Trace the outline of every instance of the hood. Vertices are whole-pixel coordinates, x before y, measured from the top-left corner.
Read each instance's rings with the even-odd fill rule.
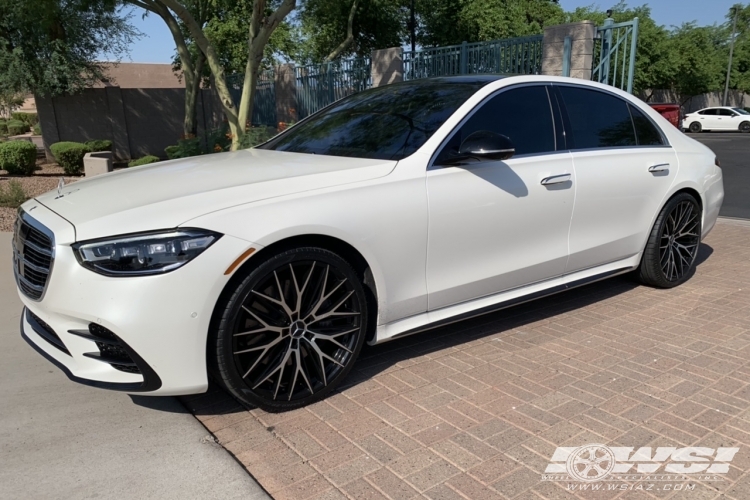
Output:
[[[40,196],[36,200],[70,222],[76,228],[76,241],[127,233],[176,227],[200,215],[234,206],[275,197],[372,179],[386,175],[392,171],[397,162],[390,161],[302,154],[253,149],[234,152],[214,154],[152,164],[102,175],[70,184]]]

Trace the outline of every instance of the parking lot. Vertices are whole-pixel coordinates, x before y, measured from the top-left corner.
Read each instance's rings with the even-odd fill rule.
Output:
[[[723,219],[702,245],[696,274],[685,285],[668,291],[639,286],[627,277],[620,277],[490,315],[367,349],[344,389],[319,404],[279,415],[241,407],[218,389],[183,401],[274,498],[466,498],[470,499],[647,498],[750,498],[750,299],[750,223]],[[592,443],[618,447],[666,447],[741,448],[719,480],[701,481],[690,475],[680,482],[600,482],[598,491],[570,489],[589,484],[541,479],[557,447],[577,447]]]
[[[727,217],[733,217],[750,219],[750,134],[715,132],[713,133],[688,134],[713,150],[720,160],[724,175],[725,199],[720,215]]]

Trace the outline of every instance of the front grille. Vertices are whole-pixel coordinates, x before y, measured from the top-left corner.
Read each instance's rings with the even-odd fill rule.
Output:
[[[47,285],[53,261],[54,236],[51,231],[23,211],[19,211],[14,230],[13,244],[13,268],[17,285],[24,295],[38,301],[43,295]]]
[[[99,350],[99,359],[110,364],[114,368],[121,371],[131,373],[142,373],[138,367],[122,345],[118,337],[112,332],[106,328],[96,323],[89,323],[89,331]]]

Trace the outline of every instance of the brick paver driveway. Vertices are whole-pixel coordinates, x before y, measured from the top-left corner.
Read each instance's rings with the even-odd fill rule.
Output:
[[[321,403],[288,413],[275,414],[243,409],[218,389],[184,401],[215,436],[275,498],[390,498],[398,500],[421,496],[435,499],[538,498],[717,498],[750,499],[750,224],[722,220],[702,246],[696,275],[683,286],[667,291],[638,286],[625,276],[493,314],[365,350],[345,388]],[[542,481],[542,475],[557,447],[576,447],[596,442],[612,447],[676,447],[740,447],[722,481],[702,481],[692,474],[689,481],[598,482]]]

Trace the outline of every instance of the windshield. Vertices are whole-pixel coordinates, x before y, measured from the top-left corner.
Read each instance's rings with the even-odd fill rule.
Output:
[[[739,108],[732,108],[734,111],[742,115],[750,115],[750,112],[746,111],[745,109]]]
[[[428,140],[432,135],[455,111],[462,104],[486,82],[447,82],[443,80],[423,80],[384,86],[366,90],[345,98],[320,111],[258,148],[301,153],[387,160],[399,160],[412,154]]]

